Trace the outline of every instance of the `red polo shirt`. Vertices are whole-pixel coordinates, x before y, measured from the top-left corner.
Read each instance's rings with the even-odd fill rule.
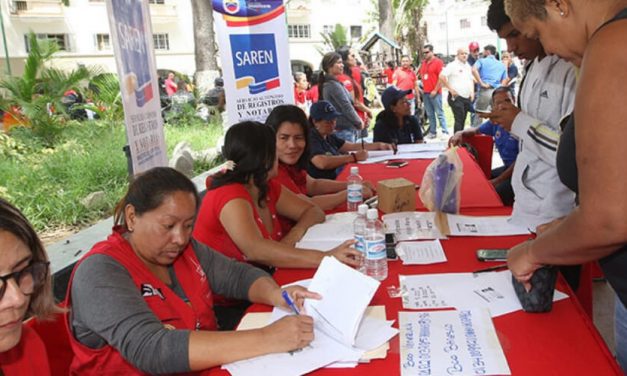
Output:
[[[434,57],[428,61],[423,61],[420,67],[419,72],[420,73],[423,85],[423,89],[425,93],[431,93],[435,88],[438,82],[440,74],[443,68],[443,61],[436,57]],[[439,91],[438,89],[438,94],[441,94],[441,87]]]
[[[416,75],[411,68],[405,69],[399,66],[394,73],[393,77],[393,81],[396,81],[396,87],[401,90],[412,90],[412,92],[405,97],[408,99],[413,99],[414,97],[413,91],[415,91],[416,83],[417,78]]]

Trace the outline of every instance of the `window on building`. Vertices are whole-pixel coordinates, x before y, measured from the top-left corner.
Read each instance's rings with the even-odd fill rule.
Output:
[[[481,19],[481,26],[487,26],[487,18],[486,16],[482,16]]]
[[[291,38],[303,39],[307,39],[311,38],[310,27],[310,25],[296,24],[294,25],[288,25],[288,37]]]
[[[109,34],[95,34],[94,37],[94,41],[96,49],[96,50],[101,51],[109,50],[111,49],[110,36]]]
[[[357,39],[362,37],[362,26],[358,26],[350,26],[350,32],[351,38]]]
[[[166,33],[158,33],[153,35],[154,50],[169,50],[169,35]]]
[[[471,27],[471,23],[469,19],[465,18],[461,19],[460,20],[460,28],[462,29],[466,29]]]
[[[164,0],[148,0],[149,4],[163,4],[165,3]]]
[[[36,34],[37,40],[48,40],[55,41],[61,51],[70,51],[69,34],[46,34],[40,33]],[[26,49],[27,52],[30,52],[30,46],[28,40],[28,35],[25,33],[24,37]]]
[[[335,29],[335,26],[333,25],[323,25],[323,33],[326,34],[332,34]]]

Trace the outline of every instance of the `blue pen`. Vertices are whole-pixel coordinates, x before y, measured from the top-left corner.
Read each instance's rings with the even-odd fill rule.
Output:
[[[289,307],[293,310],[296,315],[300,315],[300,313],[298,309],[294,303],[289,296],[288,292],[285,290],[282,291],[282,296],[285,301]]]

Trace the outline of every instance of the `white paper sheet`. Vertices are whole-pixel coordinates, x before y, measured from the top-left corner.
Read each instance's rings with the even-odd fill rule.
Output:
[[[511,373],[491,319],[487,310],[461,310],[459,311],[417,312],[399,312],[400,342],[400,367],[402,376],[427,375],[510,375]]]
[[[529,234],[529,229],[509,223],[509,216],[468,216],[447,214],[450,236],[499,236],[520,235]]]
[[[435,224],[435,212],[402,212],[383,215],[382,219],[386,227],[386,233],[394,233],[397,241],[436,239],[440,239],[445,238]]]
[[[324,333],[349,346],[354,345],[357,331],[365,310],[379,286],[380,282],[363,274],[358,271],[343,264],[333,257],[325,257],[318,268],[310,285],[309,289],[322,295],[323,299],[319,300],[307,299],[304,306],[308,314],[312,316],[316,327]]]
[[[422,152],[412,152],[392,154],[385,154],[381,155],[371,156],[369,151],[369,157],[365,160],[357,163],[364,164],[370,164],[383,162],[388,160],[405,159],[435,159],[442,153],[438,151],[424,151]]]
[[[448,142],[430,142],[429,143],[407,144],[398,144],[398,154],[414,153],[419,152],[442,152],[448,148]]]
[[[490,310],[492,317],[495,317],[523,309],[513,289],[511,272],[507,270],[500,272],[489,272],[477,274],[469,273],[453,273],[399,276],[399,280],[402,292],[403,308],[408,309],[453,308],[461,309],[486,308]],[[567,295],[555,289],[553,301],[557,301],[568,297]]]
[[[403,262],[404,265],[422,265],[446,262],[447,259],[440,241],[440,239],[429,241],[408,241],[400,242],[396,247],[396,252]]]

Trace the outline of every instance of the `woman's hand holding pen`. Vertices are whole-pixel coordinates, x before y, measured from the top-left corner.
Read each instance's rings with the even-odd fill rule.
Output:
[[[261,329],[264,334],[266,344],[271,351],[276,353],[293,351],[301,349],[309,345],[314,338],[313,323],[313,318],[305,315],[289,315]]]

